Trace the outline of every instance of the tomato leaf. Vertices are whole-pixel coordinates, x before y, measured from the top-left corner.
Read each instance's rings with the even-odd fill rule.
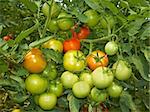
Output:
[[[67,98],[69,102],[69,104],[70,112],[79,112],[80,106],[80,101],[71,94],[69,94]]]
[[[61,64],[63,60],[62,61],[63,57],[62,55],[59,51],[55,51],[51,49],[42,49],[43,52],[47,59],[47,60],[51,59],[57,63]]]
[[[145,40],[149,38],[150,34],[150,26],[145,29],[144,28],[144,32],[141,34],[140,38],[143,40]],[[149,25],[150,25],[150,24],[149,23]]]
[[[147,80],[145,81],[150,81],[149,72],[149,66],[146,60],[143,55],[138,56],[134,55],[131,57],[131,59],[133,64],[134,64],[141,75],[143,79]]]
[[[132,97],[129,93],[125,92],[121,92],[123,93],[121,94],[119,103],[121,108],[122,112],[130,112],[130,109],[134,111],[136,111],[136,107],[132,99]]]
[[[150,54],[149,50],[150,52],[150,47],[144,47],[146,48],[140,50],[144,53],[144,55],[145,57],[148,62],[150,62]]]
[[[38,5],[34,4],[36,3],[30,0],[18,0],[20,1],[24,4],[25,4],[26,7],[33,12],[36,12],[38,7],[36,6]]]
[[[23,31],[16,37],[15,42],[15,43],[19,43],[20,42],[29,35],[35,30],[39,27],[39,22],[37,21],[35,25],[28,29],[24,31]]]
[[[4,73],[4,72],[8,71],[8,65],[4,60],[0,59],[0,73]]]

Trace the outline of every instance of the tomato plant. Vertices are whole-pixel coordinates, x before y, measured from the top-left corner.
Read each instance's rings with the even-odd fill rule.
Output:
[[[109,85],[113,82],[114,76],[112,72],[109,68],[105,67],[99,67],[95,69],[92,73],[93,84],[98,88],[101,89],[105,88],[109,86],[111,86]]]
[[[90,91],[90,85],[85,81],[81,81],[77,82],[73,85],[72,90],[73,90],[73,94],[78,98],[84,98],[88,96]]]
[[[38,94],[42,93],[46,90],[48,85],[48,81],[40,76],[41,75],[36,74],[32,74],[28,76],[25,81],[25,86],[28,91],[33,94]]]
[[[42,72],[45,68],[47,64],[46,59],[45,61],[43,54],[42,56],[42,52],[38,49],[36,48],[32,48],[34,49],[30,49],[32,50],[30,51],[26,54],[24,58],[23,65],[29,72],[34,73],[38,73]]]
[[[55,94],[53,93],[44,93],[40,95],[39,98],[39,105],[42,109],[46,110],[50,110],[54,108],[57,102],[57,98]]]
[[[54,39],[50,39],[49,41],[45,42],[42,46],[43,48],[47,48],[52,49],[56,51],[62,52],[63,50],[63,45],[61,41]]]
[[[93,70],[97,68],[98,67],[103,66],[104,67],[108,65],[108,59],[107,55],[103,52],[99,50],[95,50],[97,51],[94,51],[90,54],[88,55],[86,59],[87,63],[87,64],[91,70]]]
[[[77,50],[71,50],[67,52],[66,52],[63,59],[63,64],[65,69],[69,71],[75,72],[79,72],[83,70],[85,68],[86,64],[84,55],[81,51]]]

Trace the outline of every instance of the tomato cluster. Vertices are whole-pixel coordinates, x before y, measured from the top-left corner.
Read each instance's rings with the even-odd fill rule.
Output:
[[[81,41],[85,39],[86,40],[91,33],[90,28],[98,24],[99,20],[99,16],[96,11],[91,9],[84,12],[84,14],[87,18],[87,21],[81,25],[73,27],[74,23],[72,16],[65,11],[61,12],[59,6],[54,2],[52,6],[50,7],[47,2],[43,6],[42,10],[45,16],[51,16],[51,19],[48,24],[48,28],[50,32],[56,32],[59,30],[64,31],[70,30],[72,34],[71,38],[60,41],[59,39],[53,38],[42,44],[40,48],[33,48],[26,54],[24,58],[23,65],[31,74],[26,78],[25,82],[25,86],[27,90],[34,96],[35,103],[45,110],[50,110],[56,107],[57,102],[57,98],[62,96],[65,90],[70,89],[75,97],[80,99],[83,98],[87,98],[91,101],[98,103],[104,102],[107,98],[111,97],[115,98],[120,96],[123,90],[123,87],[117,83],[114,79],[123,81],[129,79],[131,75],[132,70],[127,62],[123,60],[119,60],[114,64],[112,68],[108,67],[109,63],[109,56],[117,54],[119,47],[116,42],[112,41],[106,43],[105,48],[104,47],[105,52],[99,49],[92,52],[86,55],[81,50]],[[50,59],[47,61],[40,49],[51,49],[57,52],[57,51],[63,55],[63,62],[62,67],[63,65],[64,71],[58,76],[57,64]],[[102,24],[105,29],[107,25],[107,21],[112,17],[110,17]],[[78,32],[75,31],[76,27],[80,27]],[[112,27],[113,23],[111,23],[109,27]],[[49,9],[52,9],[50,14]]]

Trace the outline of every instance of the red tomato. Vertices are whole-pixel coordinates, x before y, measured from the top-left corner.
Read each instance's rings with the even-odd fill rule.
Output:
[[[14,38],[10,35],[7,35],[3,37],[3,40],[7,41],[12,39]]]
[[[77,35],[78,39],[85,39],[89,36],[90,32],[89,28],[87,26],[83,26],[83,28],[82,26],[78,34]]]
[[[78,40],[76,32],[73,32],[73,35],[71,39],[68,39],[63,42],[63,48],[64,52],[66,52],[70,50],[80,50],[80,41]]]

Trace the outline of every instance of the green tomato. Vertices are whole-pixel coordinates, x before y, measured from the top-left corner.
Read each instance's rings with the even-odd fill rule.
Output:
[[[118,45],[113,41],[108,42],[105,46],[105,51],[107,55],[113,55],[117,53],[118,51]]]
[[[83,53],[81,51],[77,50],[70,50],[66,52],[63,59],[63,64],[65,69],[72,72],[79,72],[83,70],[85,68],[86,64],[85,57]]]
[[[93,87],[91,91],[90,96],[91,100],[96,101],[94,102],[99,102],[100,103],[106,101],[106,100],[108,96],[108,92],[107,94],[106,90],[100,90],[95,87]]]
[[[54,63],[49,63],[43,72],[43,74],[41,74],[49,80],[53,80],[56,79],[57,75],[57,71],[56,66]]]
[[[106,17],[102,17],[101,16],[100,21],[102,28],[106,28],[104,29],[108,28],[108,24],[111,29],[115,24],[115,22],[113,16],[109,15],[104,16]]]
[[[85,12],[84,13],[87,18],[87,21],[86,22],[89,27],[92,27],[98,24],[99,20],[99,15],[95,10],[89,9],[91,10],[88,10]]]
[[[78,82],[77,82],[73,85],[72,90],[75,97],[80,98],[84,98],[88,96],[90,92],[90,85],[85,81],[80,81]]]
[[[33,98],[36,105],[39,105],[39,96],[41,95],[34,95]]]
[[[59,81],[51,81],[49,87],[49,91],[50,93],[54,93],[57,97],[60,97],[62,95],[63,91],[63,84]]]
[[[51,19],[53,20],[49,21],[48,26],[49,31],[53,33],[57,32],[59,29],[57,22],[55,19]]]
[[[56,2],[53,2],[52,6],[48,6],[51,4],[51,1],[47,1],[49,2],[43,4],[42,9],[43,12],[45,16],[48,16],[50,12],[49,13],[51,7],[51,16],[54,18],[58,16],[60,12],[61,8]],[[48,4],[47,5],[47,3],[48,3]]]
[[[43,79],[40,75],[36,74],[31,74],[33,75],[29,75],[26,79],[25,82],[25,86],[28,91],[33,94],[38,94],[42,93],[46,90],[48,85],[48,81],[44,78]]]
[[[61,78],[60,78],[63,85],[66,89],[71,88],[72,88],[72,87],[79,79],[77,75],[75,75],[72,73],[68,71],[64,72],[61,76]]]
[[[90,73],[81,73],[80,76],[80,80],[87,82],[90,86],[91,87],[93,87],[93,83],[92,76]]]
[[[50,39],[49,41],[45,42],[42,46],[43,48],[47,48],[52,49],[56,51],[63,52],[63,45],[61,41],[54,39]]]
[[[99,67],[95,69],[92,73],[93,84],[98,88],[101,89],[107,88],[109,85],[110,87],[110,85],[113,81],[114,77],[112,72],[109,68],[105,67]]]
[[[108,93],[111,97],[115,97],[115,98],[120,96],[121,92],[122,92],[123,88],[122,86],[118,85],[117,84],[113,82],[107,89]]]
[[[40,95],[39,98],[39,106],[44,110],[50,110],[54,108],[57,102],[57,96],[53,93],[44,93]]]
[[[114,71],[115,77],[119,80],[125,80],[129,79],[132,73],[132,70],[130,66],[127,62],[122,60],[118,60],[117,62],[113,64],[113,68],[115,72]]]

